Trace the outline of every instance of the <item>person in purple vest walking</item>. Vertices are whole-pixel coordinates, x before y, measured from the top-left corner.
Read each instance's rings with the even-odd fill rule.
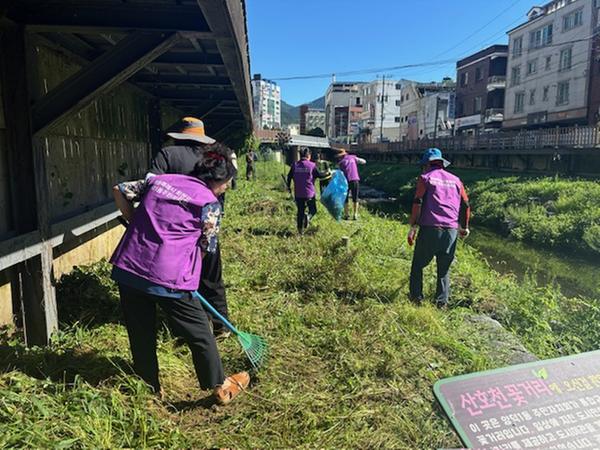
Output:
[[[408,237],[408,244],[412,246],[418,233],[410,274],[410,298],[419,304],[423,299],[423,270],[435,256],[437,268],[437,280],[435,302],[438,307],[443,307],[448,304],[450,292],[449,269],[454,258],[458,234],[466,238],[469,234],[470,209],[468,196],[460,179],[444,169],[451,163],[442,157],[442,152],[436,148],[430,148],[423,153],[421,161],[424,170],[418,180],[409,223],[411,227]]]
[[[352,217],[354,221],[358,219],[358,207],[359,203],[358,199],[359,195],[359,184],[360,178],[358,170],[358,164],[366,164],[366,160],[360,158],[355,155],[349,154],[344,148],[339,148],[336,156],[338,160],[338,166],[345,176],[349,186],[344,215],[345,220],[349,218],[348,209],[348,203],[350,198],[352,198],[353,206],[353,213]]]
[[[294,182],[294,196],[297,207],[297,225],[298,231],[301,235],[309,224],[313,216],[317,213],[317,209],[315,197],[315,178],[324,178],[328,175],[319,171],[315,163],[311,161],[311,154],[308,148],[304,147],[299,150],[300,160],[292,164],[287,179],[287,185],[289,190],[291,190],[291,183]],[[305,213],[308,207],[308,214]]]
[[[173,334],[184,339],[190,348],[195,369],[201,388],[212,389],[217,403],[227,404],[248,385],[250,380],[248,373],[244,372],[225,377],[214,336],[211,332],[207,315],[201,303],[190,294],[198,288],[202,269],[202,253],[216,251],[220,214],[220,207],[217,197],[224,192],[235,171],[231,158],[231,150],[220,144],[214,144],[198,156],[198,161],[191,175],[167,174],[149,176],[146,181],[139,206],[134,209],[130,202],[119,198],[120,190],[114,191],[117,203],[129,225],[110,261],[113,265],[112,278],[118,283],[123,311],[136,373],[157,392],[161,393],[157,355],[156,304],[163,310]]]

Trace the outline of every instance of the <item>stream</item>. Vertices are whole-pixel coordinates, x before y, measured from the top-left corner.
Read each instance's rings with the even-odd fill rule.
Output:
[[[471,234],[465,243],[476,248],[482,253],[489,265],[497,271],[504,274],[513,274],[521,280],[528,276],[534,277],[540,286],[554,284],[559,287],[562,293],[569,297],[582,296],[590,298],[600,299],[600,264],[590,260],[581,258],[574,254],[569,254],[538,248],[523,242],[517,241],[501,235],[491,230],[474,225],[471,229]],[[406,212],[398,202],[381,191],[365,186],[361,186],[361,198],[370,210],[400,217],[406,216]]]

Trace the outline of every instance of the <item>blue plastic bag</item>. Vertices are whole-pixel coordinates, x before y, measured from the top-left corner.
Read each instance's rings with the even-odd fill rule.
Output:
[[[334,170],[332,174],[332,178],[330,182],[322,193],[320,201],[326,208],[336,221],[341,221],[348,192],[348,183],[342,171],[338,170]]]

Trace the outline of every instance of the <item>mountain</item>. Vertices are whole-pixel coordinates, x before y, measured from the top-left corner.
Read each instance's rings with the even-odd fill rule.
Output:
[[[300,119],[299,116],[300,106],[294,106],[289,104],[282,100],[281,103],[281,115],[282,127],[295,123],[295,124],[299,124]],[[308,103],[309,108],[320,109],[325,109],[325,98],[326,97],[322,96]]]

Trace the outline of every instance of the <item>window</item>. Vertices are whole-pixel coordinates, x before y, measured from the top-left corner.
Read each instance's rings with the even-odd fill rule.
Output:
[[[544,86],[543,91],[543,99],[542,97],[543,102],[547,102],[549,99],[549,86]]]
[[[569,81],[564,81],[566,82],[559,82],[557,88],[557,105],[564,105],[569,103]]]
[[[400,117],[395,117],[395,123],[400,123]]]
[[[530,50],[539,48],[548,45],[552,44],[553,25],[549,24],[530,33],[530,39],[529,48]]]
[[[474,98],[474,113],[476,114],[481,112],[482,104],[482,97],[480,96]]]
[[[525,93],[523,92],[519,92],[515,94],[514,114],[515,113],[522,113],[524,110],[524,105]]]
[[[360,97],[356,97],[356,105],[361,105],[361,99]]]
[[[476,68],[475,77],[476,81],[481,81],[483,78],[482,72],[481,68]]]
[[[522,36],[519,37],[514,39],[513,43],[512,56],[514,58],[518,57],[522,55],[522,46],[523,40]]]
[[[527,75],[531,75],[536,73],[537,71],[537,59],[535,59],[527,62]]]
[[[567,15],[563,16],[563,32],[569,31],[583,24],[583,10],[581,9]]]
[[[545,63],[545,70],[547,71],[551,70],[551,64],[552,56],[546,56]]]
[[[396,100],[395,103],[396,106],[400,106],[401,102],[400,100]]]
[[[401,90],[401,85],[400,83],[396,83],[395,85],[395,89],[397,90]]]
[[[559,71],[563,71],[571,69],[572,61],[572,48],[565,48],[567,49],[562,49],[560,53],[559,66]]]
[[[520,66],[517,66],[512,68],[511,75],[511,85],[514,86],[519,85],[521,81],[521,70]]]
[[[529,105],[535,105],[535,97],[536,89],[531,89],[529,95]]]
[[[468,82],[468,72],[465,72],[461,74],[461,78],[460,81],[461,87],[463,87],[467,86]]]

